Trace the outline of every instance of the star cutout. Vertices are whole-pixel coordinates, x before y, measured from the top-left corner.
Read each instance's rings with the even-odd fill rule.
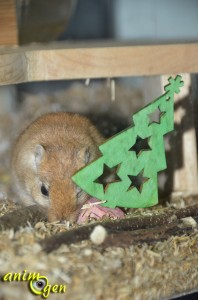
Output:
[[[139,192],[140,193],[142,192],[143,186],[145,182],[149,180],[149,178],[145,177],[143,177],[143,175],[144,169],[142,169],[139,174],[135,175],[137,176],[128,175],[128,176],[131,181],[131,183],[127,191],[129,191],[134,188],[136,188]]]
[[[120,182],[121,180],[119,176],[117,174],[118,170],[120,166],[120,164],[117,165],[111,168],[104,164],[103,168],[103,172],[102,175],[97,178],[94,182],[94,183],[98,183],[103,185],[103,189],[104,193],[107,191],[108,187],[111,183]]]
[[[131,151],[135,151],[136,153],[137,158],[139,154],[141,154],[142,151],[146,151],[151,150],[151,149],[148,143],[150,138],[150,137],[143,139],[139,136],[137,136],[135,144],[128,150]]]
[[[159,107],[157,107],[157,109],[153,112],[149,114],[148,115],[148,116],[150,120],[149,125],[153,123],[155,123],[160,124],[161,118],[166,112],[161,111]]]

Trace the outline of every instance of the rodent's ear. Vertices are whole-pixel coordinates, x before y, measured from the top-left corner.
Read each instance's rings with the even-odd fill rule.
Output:
[[[39,143],[36,147],[35,152],[35,159],[36,167],[38,167],[42,159],[45,152],[45,148],[41,145]]]

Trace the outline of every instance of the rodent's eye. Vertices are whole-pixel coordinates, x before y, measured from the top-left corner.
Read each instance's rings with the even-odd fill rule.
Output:
[[[49,196],[49,192],[45,186],[44,185],[43,183],[41,186],[41,193],[45,196]]]

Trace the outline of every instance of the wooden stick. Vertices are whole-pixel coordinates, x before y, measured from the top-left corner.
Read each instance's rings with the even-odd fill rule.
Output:
[[[147,244],[151,244],[155,242],[167,240],[169,237],[174,236],[180,236],[185,234],[189,234],[193,233],[193,229],[191,226],[179,227],[182,223],[181,221],[179,222],[170,224],[147,229],[142,229],[128,232],[128,231],[125,232],[121,231],[123,232],[110,233],[101,246],[103,248],[109,247],[112,246],[123,247],[127,247],[131,245],[147,243]],[[198,221],[198,217],[196,217],[195,220]]]
[[[27,226],[28,221],[33,227],[37,222],[38,222],[46,219],[46,215],[45,212],[36,205],[31,205],[33,206],[24,207],[13,211],[13,212],[6,214],[0,218],[0,230],[5,230],[13,228],[14,230],[18,230],[21,227]]]
[[[138,235],[139,230],[146,229],[145,234],[149,232],[148,228],[158,227],[159,229],[158,233],[165,229],[179,234],[183,234],[183,231],[178,228],[177,231],[175,227],[179,223],[178,219],[179,219],[191,216],[198,216],[198,205],[194,205],[183,209],[167,209],[167,211],[158,215],[146,216],[139,216],[123,219],[113,221],[99,222],[90,225],[84,226],[74,229],[68,231],[54,236],[41,242],[41,244],[46,252],[50,252],[58,248],[63,244],[67,244],[76,243],[85,240],[89,239],[90,234],[96,225],[100,224],[107,230],[108,234],[107,239],[111,236],[110,243],[115,239],[115,234],[121,234],[120,237],[124,232],[124,238],[119,244],[120,247],[125,246],[121,243],[125,240],[125,244],[127,243],[127,238],[131,233],[127,236],[126,231],[136,231],[133,235]],[[143,234],[142,240],[146,241],[145,240],[147,237]],[[167,233],[168,231],[164,231],[164,237],[167,237]],[[155,229],[152,233],[152,240],[155,233]],[[131,238],[128,243],[134,243]]]
[[[16,49],[1,49],[0,54],[0,84],[8,84],[32,81],[67,79],[107,78],[111,77],[152,75],[163,74],[194,73],[198,72],[198,43],[184,44],[158,45],[135,46],[122,44],[115,46],[109,43],[97,46],[91,45],[82,46],[79,44],[62,44],[60,43],[55,46],[44,48],[40,46],[24,47]]]

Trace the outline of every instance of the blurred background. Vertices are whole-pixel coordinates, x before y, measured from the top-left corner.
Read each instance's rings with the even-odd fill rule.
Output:
[[[198,35],[198,2],[195,0],[169,0],[165,1],[161,0],[69,0],[17,0],[17,15],[18,19],[20,44],[25,44],[33,42],[47,42],[57,40],[77,40],[106,39],[129,40],[137,42],[148,42],[152,43],[161,42],[184,42],[197,41]]]

